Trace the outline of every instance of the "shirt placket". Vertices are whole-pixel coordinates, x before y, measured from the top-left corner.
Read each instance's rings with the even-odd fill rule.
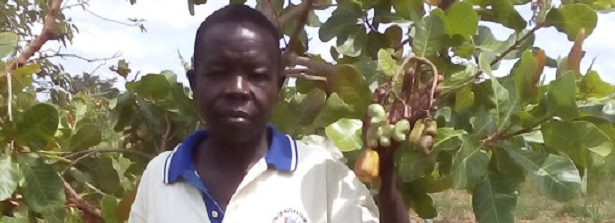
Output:
[[[197,173],[193,170],[194,171],[186,171],[182,176],[185,180],[193,186],[197,188],[201,192],[209,218],[211,223],[221,223],[224,218],[224,213],[217,202],[213,198],[201,181]]]

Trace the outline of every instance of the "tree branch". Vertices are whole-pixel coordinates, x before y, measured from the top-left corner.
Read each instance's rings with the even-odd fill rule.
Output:
[[[490,64],[490,66],[493,66],[499,62],[503,59],[511,52],[516,49],[523,43],[528,39],[538,30],[544,26],[542,24],[538,24],[533,28],[525,35],[519,39],[517,39],[513,45],[511,45],[508,49],[497,56],[495,58]],[[475,75],[475,77],[479,77],[482,73],[481,69]]]
[[[302,79],[314,81],[321,81],[326,83],[327,82],[327,78],[322,76],[318,76],[308,75],[307,73],[311,72],[310,71],[310,69],[304,69],[299,68],[295,69],[289,69],[285,70],[285,76],[288,78],[292,77]]]
[[[295,46],[299,41],[299,36],[304,29],[304,27],[307,22],[308,15],[310,10],[313,3],[313,0],[304,0],[301,4],[296,7],[298,11],[298,20],[296,24],[295,25],[295,29],[290,37],[289,43],[288,44],[283,55],[286,55],[292,51],[293,46]]]
[[[72,206],[77,208],[85,213],[85,214],[93,216],[102,219],[101,210],[98,208],[94,206],[89,204],[79,196],[79,194],[72,188],[70,184],[63,179],[63,181],[65,189],[66,199],[66,203],[68,206]]]
[[[288,61],[288,67],[293,67],[297,65],[304,66],[311,70],[308,73],[319,76],[327,76],[333,73],[335,66],[327,63],[314,60],[307,57],[298,56],[298,55],[294,53],[290,53],[286,55]]]
[[[43,28],[40,35],[36,37],[20,55],[15,59],[11,61],[7,67],[7,69],[14,70],[21,66],[25,65],[30,58],[37,52],[41,49],[44,44],[49,40],[56,40],[60,37],[57,33],[57,23],[56,21],[58,17],[60,12],[60,8],[63,0],[52,0],[50,6],[48,13],[44,21]]]

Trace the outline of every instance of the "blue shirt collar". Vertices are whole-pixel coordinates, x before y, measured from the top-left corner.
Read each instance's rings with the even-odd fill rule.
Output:
[[[205,130],[198,130],[190,135],[178,146],[172,151],[165,161],[164,176],[164,183],[175,183],[183,173],[187,171],[194,171],[195,169],[192,160],[193,151],[197,147],[199,142],[208,136],[208,132]],[[298,158],[298,153],[296,141],[293,137],[279,132],[274,126],[270,125],[266,128],[272,132],[272,139],[270,148],[265,157],[266,163],[281,171],[293,171],[297,168]]]

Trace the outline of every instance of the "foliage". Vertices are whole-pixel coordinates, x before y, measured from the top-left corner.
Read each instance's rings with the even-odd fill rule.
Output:
[[[320,40],[337,40],[330,53],[336,61],[329,65],[318,56],[296,51],[296,56],[331,67],[310,72],[327,81],[299,78],[294,86],[286,85],[275,108],[272,123],[283,131],[305,141],[323,135],[346,155],[348,167],[352,167],[362,146],[361,123],[375,87],[389,81],[402,62],[402,53],[410,51],[433,62],[445,78],[443,92],[438,99],[439,108],[435,115],[439,128],[432,152],[425,158],[403,144],[395,159],[407,205],[423,218],[433,218],[438,214],[429,195],[450,189],[465,190],[473,195],[472,204],[478,222],[513,222],[519,185],[529,177],[543,196],[559,201],[566,201],[582,195],[583,178],[599,172],[601,166],[613,161],[612,148],[615,142],[615,88],[601,80],[596,71],[578,71],[579,50],[571,50],[572,60],[562,59],[550,65],[544,51],[534,45],[535,31],[553,26],[561,33],[561,39],[579,42],[591,34],[597,23],[596,12],[611,10],[615,5],[610,1],[563,1],[563,5],[552,6],[550,1],[508,0],[500,1],[492,0],[442,1],[427,14],[424,1],[407,0],[385,1],[338,1],[336,6],[321,0],[310,10],[315,11],[331,7],[335,11],[323,24],[313,22],[307,25],[318,27]],[[0,10],[10,12],[0,17],[0,57],[8,56],[0,64],[0,139],[0,222],[19,222],[41,219],[51,222],[76,222],[97,217],[113,223],[126,220],[139,178],[150,158],[163,151],[172,149],[194,130],[202,127],[188,88],[177,82],[177,75],[169,71],[144,75],[138,80],[127,81],[125,92],[103,96],[99,94],[113,89],[90,76],[84,76],[82,82],[61,76],[61,64],[52,64],[47,60],[31,60],[14,70],[6,65],[24,50],[18,42],[32,37],[33,24],[42,22],[49,7],[47,1],[16,1],[10,5],[4,0]],[[35,75],[65,81],[48,101],[38,101],[32,87]],[[502,24],[516,32],[504,40],[496,39],[488,27],[480,25],[478,21]],[[505,77],[495,77],[492,72],[502,60],[517,60],[514,68]],[[531,21],[524,21],[513,6],[531,4],[537,13]],[[557,79],[549,83],[539,83],[544,66],[557,67]],[[131,71],[126,61],[121,60],[114,69],[124,79]],[[69,41],[74,28],[60,15],[58,27],[68,28],[62,33]],[[294,9],[280,5],[274,13],[282,18],[284,12],[291,13]],[[201,5],[207,2],[189,0],[190,13],[194,13],[194,5]],[[302,44],[309,46],[307,39]]]

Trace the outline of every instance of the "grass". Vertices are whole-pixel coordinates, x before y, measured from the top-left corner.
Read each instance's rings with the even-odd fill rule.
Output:
[[[584,223],[615,223],[615,174],[597,174],[597,176],[589,179],[588,186],[588,193],[580,196],[577,198],[567,202],[559,202],[551,200],[539,194],[530,180],[526,181],[522,186],[520,193],[521,195],[517,202],[516,213],[516,222],[525,223],[552,223],[550,222],[567,223],[577,222]],[[441,193],[431,194],[438,211],[438,217],[432,222],[439,223],[462,222],[476,222],[472,209],[471,198],[471,194],[463,190],[448,190]],[[413,222],[426,222],[417,217],[413,214]]]

